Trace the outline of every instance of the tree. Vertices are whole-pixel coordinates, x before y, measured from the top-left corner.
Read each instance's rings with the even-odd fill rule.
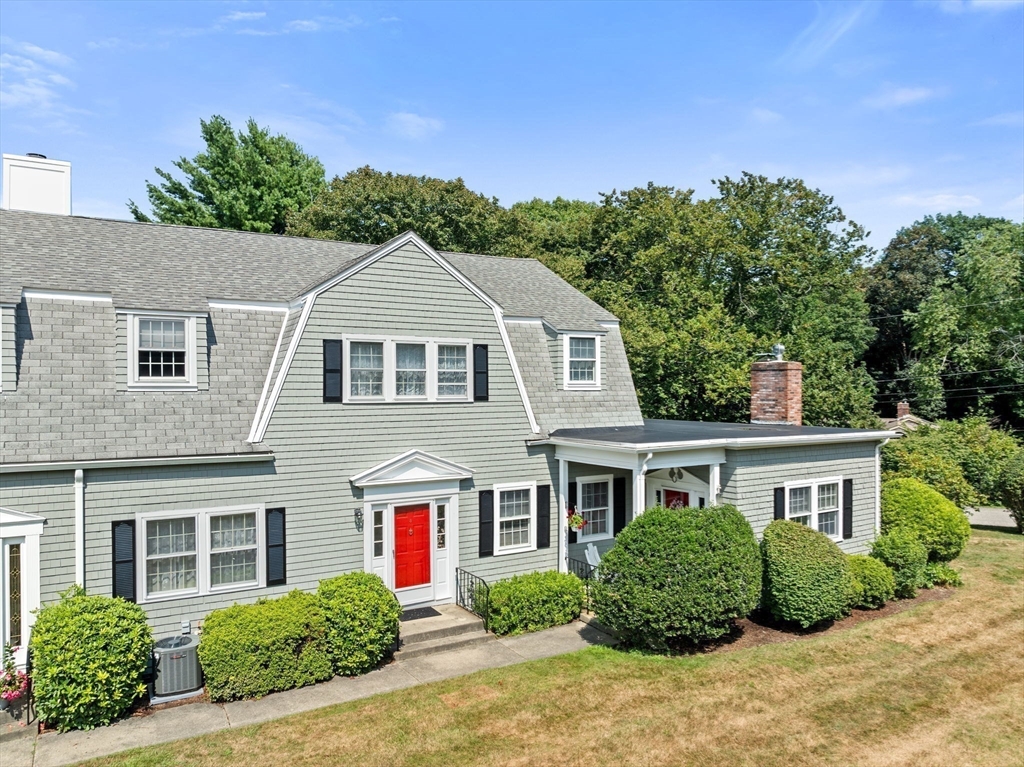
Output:
[[[163,181],[158,185],[147,182],[147,192],[154,220],[164,223],[265,232],[284,233],[289,213],[303,210],[315,198],[325,184],[324,168],[317,158],[304,153],[299,145],[282,135],[270,135],[269,129],[261,128],[250,118],[245,129],[235,134],[229,121],[215,114],[209,121],[200,121],[201,133],[207,149],[190,160],[182,156],[172,164],[186,177],[182,181],[158,167],[154,170]],[[137,222],[153,220],[131,199],[127,205]]]
[[[429,177],[382,173],[367,166],[334,178],[315,202],[289,220],[288,233],[293,235],[376,244],[382,243],[411,229],[435,249],[479,253],[501,252],[500,243],[515,234],[517,221],[496,200],[469,190],[460,178],[449,181]]]

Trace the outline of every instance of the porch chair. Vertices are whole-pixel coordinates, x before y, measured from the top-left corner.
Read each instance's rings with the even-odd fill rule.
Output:
[[[585,556],[588,564],[592,567],[597,567],[601,561],[601,557],[594,543],[589,543],[585,550]]]

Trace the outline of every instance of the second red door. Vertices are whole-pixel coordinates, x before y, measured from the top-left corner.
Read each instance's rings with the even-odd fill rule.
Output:
[[[427,584],[431,582],[430,569],[431,550],[430,541],[430,504],[395,507],[394,517],[395,521],[395,588],[398,589]]]

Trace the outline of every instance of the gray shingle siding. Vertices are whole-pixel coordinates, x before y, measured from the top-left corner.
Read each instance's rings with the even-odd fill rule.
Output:
[[[875,536],[877,464],[875,442],[800,447],[788,447],[726,451],[726,463],[721,466],[721,487],[720,502],[735,504],[751,523],[757,536],[774,518],[774,488],[783,486],[785,482],[840,476],[853,481],[853,538],[841,542],[840,546],[849,553],[864,553]]]
[[[7,392],[13,392],[17,385],[17,361],[16,318],[17,307],[13,304],[0,306],[0,389]]]

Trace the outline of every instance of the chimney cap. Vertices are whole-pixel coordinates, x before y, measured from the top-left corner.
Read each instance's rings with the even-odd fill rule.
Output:
[[[39,153],[31,152],[27,152],[25,156],[38,159],[47,159],[46,155]]]

